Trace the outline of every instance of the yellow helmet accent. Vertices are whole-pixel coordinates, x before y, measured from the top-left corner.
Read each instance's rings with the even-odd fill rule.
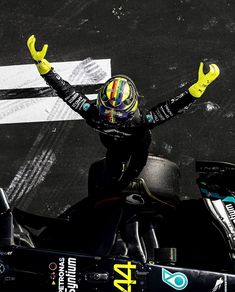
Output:
[[[98,95],[97,101],[97,105],[99,109],[101,118],[111,123],[121,123],[126,121],[133,117],[134,114],[138,107],[138,93],[134,83],[130,78],[124,75],[115,75],[105,83]]]
[[[106,95],[108,98],[110,102],[114,107],[118,105],[118,101],[122,101],[127,100],[130,95],[130,90],[131,92],[130,86],[126,80],[127,79],[121,78],[116,78],[108,84],[105,91]]]

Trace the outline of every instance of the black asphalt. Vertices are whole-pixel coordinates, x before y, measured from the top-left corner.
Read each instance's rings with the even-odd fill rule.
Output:
[[[26,44],[27,38],[34,33],[40,47],[44,42],[49,44],[47,59],[52,62],[82,60],[90,57],[94,59],[111,58],[112,74],[122,73],[131,77],[135,82],[146,106],[151,106],[182,91],[196,81],[200,61],[215,62],[220,67],[221,73],[218,79],[209,87],[201,99],[186,113],[154,129],[151,150],[154,154],[170,159],[180,166],[181,174],[182,198],[199,198],[199,191],[196,185],[195,160],[220,160],[235,163],[235,91],[234,86],[235,64],[235,2],[231,0],[153,0],[144,1],[130,0],[99,0],[43,0],[39,1],[29,0],[0,0],[0,66],[32,63]],[[13,200],[14,204],[22,208],[39,214],[56,215],[69,205],[79,200],[87,195],[87,178],[89,165],[105,153],[97,134],[82,121],[0,125],[0,185],[10,195],[13,183],[15,188],[25,179],[35,180],[31,189],[26,187],[21,191],[22,197],[18,200]],[[35,174],[30,174],[30,170],[37,161],[41,170]],[[1,92],[1,98],[7,98],[7,93]],[[19,92],[13,98],[22,98]],[[48,151],[51,155],[41,156]]]

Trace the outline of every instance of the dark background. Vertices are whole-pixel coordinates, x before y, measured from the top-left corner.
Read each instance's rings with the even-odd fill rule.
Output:
[[[197,80],[198,67],[201,61],[214,62],[220,67],[221,73],[219,77],[206,91],[202,98],[190,108],[188,112],[154,129],[151,150],[154,154],[170,159],[179,165],[182,176],[181,181],[182,199],[195,198],[200,196],[195,180],[195,160],[220,160],[235,163],[235,91],[234,87],[235,47],[235,0],[150,0],[146,1],[128,0],[117,1],[91,0],[42,0],[38,1],[28,0],[0,0],[0,66],[32,63],[26,44],[27,38],[34,33],[40,47],[44,42],[49,44],[47,59],[52,62],[82,60],[90,57],[94,59],[111,58],[112,75],[121,73],[131,77],[135,82],[141,95],[144,95],[143,103],[149,107],[184,90]],[[11,198],[11,203],[23,209],[40,214],[54,216],[69,206],[87,195],[87,177],[90,164],[105,153],[97,134],[82,121],[37,123],[1,125],[0,138],[0,184]],[[36,164],[38,170],[35,174],[31,171]]]

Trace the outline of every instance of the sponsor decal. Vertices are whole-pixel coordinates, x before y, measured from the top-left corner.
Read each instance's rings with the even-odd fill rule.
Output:
[[[188,284],[188,280],[186,275],[180,272],[178,272],[172,273],[167,270],[163,268],[162,269],[162,281],[176,290],[182,290],[186,288]]]
[[[57,279],[56,271],[58,266],[57,265],[55,262],[50,262],[52,263],[49,263],[48,267],[51,273],[50,272],[51,285],[54,286],[56,285],[56,277]]]
[[[84,111],[86,111],[90,108],[90,104],[88,103],[84,103],[82,107]]]
[[[231,221],[235,224],[235,210],[233,206],[233,204],[229,203],[230,204],[226,204],[226,208],[229,214],[229,217]]]
[[[123,292],[131,292],[132,285],[136,284],[136,280],[133,280],[132,277],[132,270],[135,269],[136,269],[136,265],[134,265],[130,262],[125,263],[127,264],[115,264],[114,267],[114,271],[122,278],[118,279],[115,279],[114,282],[114,286],[119,290]]]
[[[146,118],[149,123],[152,123],[154,119],[153,120],[153,116],[151,112],[150,114],[148,114],[147,113]]]
[[[56,273],[54,272],[52,272],[50,276],[51,279],[54,280],[56,279]]]
[[[0,256],[4,256],[11,255],[14,253],[12,251],[4,252],[5,251],[0,251]]]
[[[9,282],[13,282],[17,279],[15,277],[11,276],[6,276],[5,278],[4,276],[4,281],[5,283]]]
[[[216,291],[220,290],[221,287],[224,282],[223,277],[219,277],[221,278],[217,279],[215,284],[212,290],[212,292],[216,292]]]
[[[51,285],[54,286],[56,285],[56,280],[55,282],[56,278],[56,273],[54,272],[53,271],[50,275],[51,281],[52,279]]]
[[[54,262],[52,262],[49,264],[49,268],[51,271],[55,271],[57,268],[57,264]]]
[[[58,258],[58,263],[54,262],[49,263],[50,277],[51,281],[51,285],[53,286],[57,285],[58,287],[58,292],[74,292],[78,291],[77,274],[77,262],[76,258],[71,257],[67,258],[63,257]]]
[[[58,292],[75,292],[78,290],[78,286],[76,276],[77,265],[76,262],[76,258],[69,257],[68,259],[61,257],[60,259],[59,257],[58,276]]]

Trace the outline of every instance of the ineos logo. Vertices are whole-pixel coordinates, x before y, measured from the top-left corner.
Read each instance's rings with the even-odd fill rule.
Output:
[[[5,271],[6,270],[4,264],[0,263],[0,274],[3,274]]]

